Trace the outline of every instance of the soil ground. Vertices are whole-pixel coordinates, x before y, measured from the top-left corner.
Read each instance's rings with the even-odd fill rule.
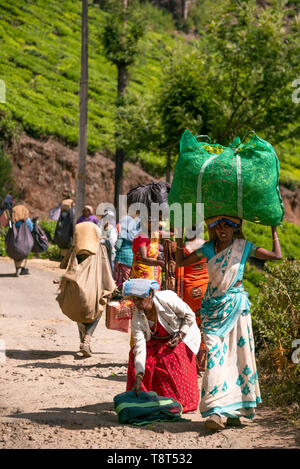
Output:
[[[93,357],[83,359],[78,355],[79,339],[76,324],[63,315],[55,299],[58,285],[52,282],[65,272],[60,270],[58,263],[46,260],[34,259],[28,261],[30,275],[16,278],[13,261],[1,257],[0,262],[0,449],[88,449],[92,448],[111,449],[159,449],[164,450],[191,449],[209,449],[300,448],[299,430],[276,410],[260,405],[254,420],[250,423],[244,420],[242,428],[227,428],[215,434],[207,430],[199,412],[184,415],[189,421],[177,423],[157,423],[140,427],[119,424],[113,403],[113,396],[125,391],[129,342],[129,334],[110,330],[105,327],[105,317],[101,319],[92,341]],[[199,376],[199,388],[202,381]]]

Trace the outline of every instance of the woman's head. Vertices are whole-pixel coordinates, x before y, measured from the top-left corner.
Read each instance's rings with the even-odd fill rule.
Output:
[[[88,205],[84,206],[84,207],[82,211],[82,215],[86,217],[87,218],[91,215],[93,214],[93,208],[91,206]]]
[[[150,290],[148,296],[145,298],[140,297],[136,296],[132,296],[131,298],[134,304],[138,310],[149,311],[151,310],[153,306],[153,302],[154,292],[153,290]]]
[[[229,242],[235,239],[245,239],[242,230],[242,220],[238,218],[224,215],[225,216],[220,216],[211,218],[206,220],[208,227],[209,240],[217,240],[225,242]]]
[[[130,279],[125,281],[123,285],[123,297],[129,297],[133,301],[138,310],[150,311],[153,305],[154,291],[159,289],[159,284],[155,280],[147,279]]]

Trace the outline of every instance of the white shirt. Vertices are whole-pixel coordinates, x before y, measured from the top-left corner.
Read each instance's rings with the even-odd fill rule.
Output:
[[[189,306],[171,290],[157,291],[154,296],[154,302],[158,315],[158,320],[168,333],[172,335],[179,330],[185,334],[183,341],[192,351],[193,353],[197,354],[200,347],[201,337],[200,332],[195,319],[195,314]],[[143,311],[138,311],[133,314],[131,327],[135,343],[134,351],[135,357],[135,370],[136,374],[140,373],[144,374],[145,370],[146,354],[146,341],[151,340],[151,333],[148,319]]]

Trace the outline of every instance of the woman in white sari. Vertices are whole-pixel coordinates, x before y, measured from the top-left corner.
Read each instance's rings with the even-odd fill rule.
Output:
[[[261,402],[254,350],[254,344],[248,295],[244,290],[242,282],[245,264],[249,256],[267,260],[281,260],[281,249],[275,226],[271,227],[273,240],[273,251],[257,247],[252,243],[245,240],[241,229],[242,220],[224,215],[206,220],[208,227],[210,241],[204,243],[200,249],[184,257],[181,240],[177,244],[177,252],[176,261],[178,266],[190,265],[196,262],[202,257],[206,257],[209,282],[201,307],[201,314],[203,338],[208,351],[206,371],[203,378],[200,408],[201,415],[207,418],[205,425],[208,429],[217,430],[225,428],[224,422],[227,418],[227,425],[240,425],[239,417],[253,418],[257,404]]]

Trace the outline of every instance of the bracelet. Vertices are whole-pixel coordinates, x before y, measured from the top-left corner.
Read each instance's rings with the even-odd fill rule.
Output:
[[[281,239],[278,237],[274,238],[273,237],[273,241]]]

